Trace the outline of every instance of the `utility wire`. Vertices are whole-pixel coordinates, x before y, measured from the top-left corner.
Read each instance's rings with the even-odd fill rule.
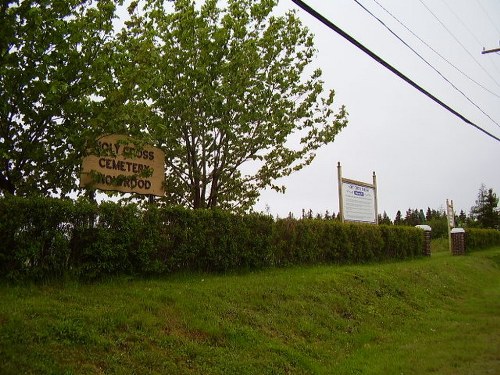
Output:
[[[472,122],[462,115],[440,100],[406,76],[359,42],[319,13],[301,0],[292,0],[295,4],[347,40],[386,68],[425,95],[459,118],[466,123],[472,126],[494,139],[500,142],[500,138],[499,138]]]
[[[481,108],[473,101],[461,90],[437,69],[431,64],[421,55],[406,42],[389,27],[379,18],[362,4],[358,0],[354,0],[358,5],[374,18],[380,23],[394,36],[413,52],[427,65],[432,69],[447,82],[457,91],[468,101],[486,116],[494,123],[500,128],[500,124],[497,122]]]
[[[419,0],[419,1],[431,14],[443,27],[452,37],[464,50],[476,63],[500,88],[500,85],[496,80],[479,62],[467,49],[463,44],[447,27],[423,1],[424,0]]]
[[[498,98],[500,98],[500,95],[489,89],[483,85],[472,78],[451,62],[437,51],[424,40],[415,33],[402,22],[394,15],[376,0],[372,0],[380,7],[396,21],[409,32],[432,51],[457,71],[472,82],[486,91]],[[476,39],[480,46],[480,42]]]
[[[442,1],[448,9],[463,26],[476,41],[479,47],[484,49],[484,45],[470,29],[466,24],[453,9],[445,0],[442,0]],[[490,62],[491,62],[491,66],[496,70],[496,72],[500,74],[500,72],[496,65],[491,61],[493,60],[486,60]]]
[[[480,47],[484,47],[481,42],[477,37],[463,21],[457,14],[454,10],[445,0],[441,0],[445,5],[448,9],[462,25],[476,41]]]
[[[495,23],[491,18],[489,14],[484,8],[479,0],[476,0],[476,1],[491,23],[491,25],[495,28],[498,33],[500,33],[500,30]]]

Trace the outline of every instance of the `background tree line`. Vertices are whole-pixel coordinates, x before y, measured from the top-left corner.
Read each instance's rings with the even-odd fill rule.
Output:
[[[499,199],[492,188],[487,188],[483,183],[479,190],[475,205],[470,209],[469,216],[462,210],[455,214],[454,222],[456,227],[492,229],[500,230],[500,211],[498,205]],[[398,210],[393,221],[385,211],[378,215],[378,222],[382,225],[391,225],[414,226],[423,224],[428,225],[432,228],[434,238],[446,237],[448,229],[447,216],[444,209],[432,209],[428,206],[427,210],[419,209],[407,209],[404,216],[400,210]],[[327,210],[325,214],[315,213],[311,210],[302,210],[301,219],[313,219],[340,220],[340,214],[331,213]],[[294,217],[290,212],[289,217]]]
[[[492,188],[487,188],[483,183],[479,190],[477,198],[474,206],[472,206],[468,215],[462,210],[455,212],[454,222],[456,227],[482,228],[489,229],[496,229],[500,230],[500,211],[498,205],[499,199]],[[422,209],[408,209],[403,219],[400,211],[397,212],[394,222],[395,225],[413,225],[427,224],[434,228],[447,227],[447,216],[444,209],[437,210],[428,208],[425,213]]]

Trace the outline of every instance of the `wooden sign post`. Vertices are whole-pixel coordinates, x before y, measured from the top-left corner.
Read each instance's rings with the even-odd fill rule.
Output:
[[[453,206],[453,200],[449,201],[447,198],[446,203],[446,212],[447,216],[448,230],[449,246],[450,254],[452,251],[452,244],[451,231],[455,226],[455,220],[454,215],[455,217]]]

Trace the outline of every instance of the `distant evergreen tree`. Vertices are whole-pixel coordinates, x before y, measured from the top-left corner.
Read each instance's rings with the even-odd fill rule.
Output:
[[[302,219],[313,219],[314,215],[312,209],[307,210],[303,209],[302,210]]]
[[[378,223],[382,225],[392,225],[392,221],[391,220],[387,214],[385,210],[381,216],[379,213],[378,218]]]
[[[435,219],[440,219],[447,216],[446,215],[444,211],[445,210],[440,209],[440,210],[431,209],[433,210],[428,210],[426,216],[426,221],[429,221]]]
[[[408,209],[406,212],[405,220],[404,218],[403,223],[404,225],[413,226],[421,224],[425,221],[425,215],[423,214],[423,210],[414,209]]]
[[[420,208],[419,215],[419,224],[424,224],[426,221],[426,217],[423,210],[421,209]]]
[[[431,207],[428,207],[426,213],[425,217],[426,221],[430,221],[432,218],[432,212],[430,208]]]
[[[412,210],[410,209],[408,209],[405,214],[405,216],[402,222],[405,225],[411,225],[412,217],[411,219],[412,214]]]
[[[479,226],[483,228],[489,228],[500,229],[500,213],[497,208],[498,206],[499,199],[493,191],[493,189],[487,189],[483,183],[479,190],[478,197],[476,201],[476,205],[471,208],[471,218],[476,221]]]
[[[394,221],[394,225],[401,225],[403,224],[402,219],[402,215],[400,210],[398,210],[396,214],[395,220]]]
[[[465,225],[467,220],[467,217],[464,211],[462,210],[461,210],[459,215],[455,217],[455,221],[459,227],[461,227]]]
[[[323,218],[325,220],[335,220],[336,218],[336,216],[334,212],[333,212],[330,214],[329,210],[326,210]]]

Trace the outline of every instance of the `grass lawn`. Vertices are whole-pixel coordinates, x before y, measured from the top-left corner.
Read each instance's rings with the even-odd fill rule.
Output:
[[[454,258],[446,251],[435,251],[431,258],[410,261],[363,265],[302,267],[266,270],[253,273],[222,275],[188,274],[152,279],[122,277],[92,284],[70,282],[39,285],[16,285],[0,284],[0,374],[334,374],[500,374],[500,247]]]

